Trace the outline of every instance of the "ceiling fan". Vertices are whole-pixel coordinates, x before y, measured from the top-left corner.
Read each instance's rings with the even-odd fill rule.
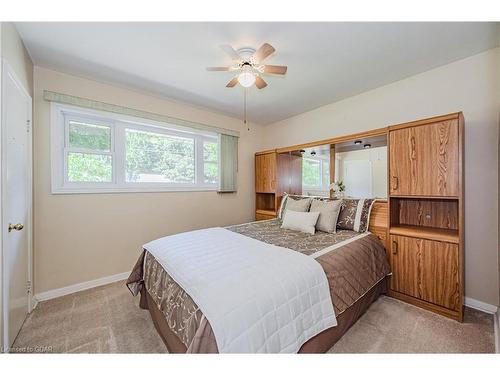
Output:
[[[267,65],[262,62],[276,51],[269,43],[265,43],[257,50],[250,48],[243,48],[236,50],[229,45],[220,45],[221,49],[229,55],[233,61],[233,65],[226,67],[208,67],[207,71],[226,71],[235,72],[236,76],[229,81],[226,87],[233,88],[237,83],[246,88],[250,87],[255,84],[258,89],[266,88],[267,84],[261,76],[261,74],[275,74],[282,75],[286,74],[287,66]]]

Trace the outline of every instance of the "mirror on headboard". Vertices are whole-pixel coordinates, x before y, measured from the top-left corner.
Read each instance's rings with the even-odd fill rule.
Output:
[[[335,162],[334,173],[335,177],[334,182],[343,182],[344,192],[339,192],[338,183],[335,187],[337,196],[351,197],[356,198],[387,198],[387,135],[357,139],[335,145]]]
[[[299,150],[302,155],[302,194],[305,195],[329,197],[330,175],[330,145],[323,145],[315,147]]]

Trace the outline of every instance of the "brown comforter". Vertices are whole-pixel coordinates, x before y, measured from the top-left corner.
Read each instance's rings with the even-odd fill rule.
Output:
[[[288,248],[315,257],[323,268],[327,276],[335,312],[338,317],[390,273],[385,250],[377,237],[371,234],[365,235],[350,231],[340,231],[335,234],[321,232],[311,235],[280,228],[280,221],[276,219],[228,227],[227,229],[271,244]],[[145,288],[158,309],[162,312],[170,329],[192,353],[214,353],[218,352],[214,334],[209,323],[193,300],[168,274],[149,252],[143,251],[126,284],[135,296]]]

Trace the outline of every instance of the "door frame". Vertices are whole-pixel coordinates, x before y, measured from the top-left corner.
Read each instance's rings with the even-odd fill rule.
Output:
[[[15,73],[9,64],[5,59],[1,59],[2,78],[1,81],[1,95],[2,99],[0,136],[5,132],[5,126],[6,114],[4,108],[4,104],[6,96],[6,80],[10,77],[29,103],[27,130],[27,170],[28,174],[27,179],[27,221],[25,226],[27,230],[28,254],[28,269],[27,282],[29,283],[30,293],[28,293],[28,313],[31,313],[36,304],[33,291],[33,175],[33,161],[32,157],[33,141],[33,130],[32,124],[33,120],[32,97],[24,87]],[[4,351],[8,351],[9,334],[8,319],[8,297],[7,282],[9,275],[5,260],[5,251],[7,243],[7,222],[4,209],[6,201],[6,188],[5,184],[6,178],[6,170],[4,166],[6,165],[6,142],[5,137],[1,137],[0,151],[1,179],[1,187],[0,192],[1,196],[0,233],[0,239],[1,243],[0,250],[2,271],[1,269],[2,285],[2,304],[1,320],[3,335],[2,339]]]

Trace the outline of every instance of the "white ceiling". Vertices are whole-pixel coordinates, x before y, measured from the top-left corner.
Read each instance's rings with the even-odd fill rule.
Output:
[[[204,67],[230,64],[230,59],[217,47],[221,44],[230,44],[236,49],[243,47],[257,48],[265,41],[276,47],[276,52],[267,62],[272,64],[289,66],[286,77],[267,76],[268,87],[260,91],[253,87],[249,93],[248,113],[251,121],[268,124],[368,90],[480,52],[498,45],[498,29],[495,23],[274,23],[15,23],[35,64],[41,66],[95,79],[108,81],[205,107],[218,112],[241,118],[243,107],[243,89],[239,86],[230,90],[224,86],[232,77],[231,73],[207,72]]]

